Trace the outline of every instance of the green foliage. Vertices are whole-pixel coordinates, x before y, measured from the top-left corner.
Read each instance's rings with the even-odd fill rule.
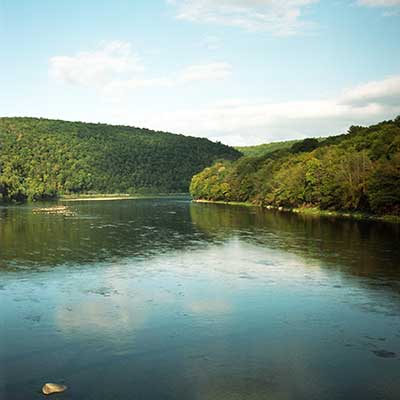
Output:
[[[307,139],[294,143],[290,149],[282,149],[266,154],[261,157],[243,157],[236,161],[224,164],[225,169],[221,170],[221,165],[217,164],[196,175],[192,180],[191,193],[194,198],[201,199],[240,202],[247,201],[255,204],[288,207],[310,206],[328,210],[348,210],[371,211],[377,214],[400,214],[400,121],[399,117],[392,121],[386,121],[370,127],[352,126],[346,134],[323,139]]]
[[[36,200],[53,197],[59,194],[68,194],[93,192],[98,193],[120,193],[151,192],[156,193],[187,192],[191,177],[218,159],[234,160],[240,156],[239,152],[230,147],[204,139],[124,126],[116,126],[31,118],[0,118],[0,199],[22,201],[26,199]]]
[[[246,156],[253,157],[260,157],[278,150],[290,149],[294,144],[298,142],[298,140],[291,140],[289,141],[275,142],[264,144],[252,146],[235,147],[235,148]]]
[[[400,153],[396,153],[391,159],[383,159],[378,162],[369,180],[369,195],[371,206],[374,212],[379,213],[384,213],[393,212],[400,215]]]
[[[338,144],[346,135],[339,135],[335,136],[331,136],[326,138],[307,138],[303,140],[292,140],[279,142],[275,142],[253,146],[236,147],[245,157],[262,157],[267,156],[273,153],[279,154],[283,154],[287,152],[294,153],[306,152],[311,151],[317,148],[334,144]],[[347,133],[353,133],[358,129],[364,129],[366,128],[352,126]]]
[[[313,150],[319,147],[319,142],[317,139],[313,138],[308,138],[301,141],[295,143],[291,146],[290,151],[291,153],[295,153],[308,152]]]

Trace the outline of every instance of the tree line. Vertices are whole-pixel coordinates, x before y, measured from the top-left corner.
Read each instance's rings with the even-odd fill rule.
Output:
[[[400,214],[400,115],[393,120],[385,121],[369,127],[351,126],[346,134],[318,140],[311,138],[296,142],[289,148],[284,148],[256,157],[243,157],[235,161],[217,162],[193,177],[190,187],[191,195],[196,199],[232,202],[249,202],[262,206],[273,206],[290,208],[307,207],[316,207],[323,210],[356,211],[371,212],[377,214]]]

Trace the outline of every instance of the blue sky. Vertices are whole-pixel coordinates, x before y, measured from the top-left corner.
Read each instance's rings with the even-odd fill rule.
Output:
[[[368,124],[400,115],[400,0],[153,0],[141,1],[115,0],[111,1],[89,0],[0,0],[0,75],[1,83],[0,107],[2,116],[32,116],[131,125],[206,137],[234,145],[254,144],[310,136],[323,136],[344,132],[350,124]]]

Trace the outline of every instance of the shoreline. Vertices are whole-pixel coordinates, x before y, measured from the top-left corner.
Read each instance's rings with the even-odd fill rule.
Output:
[[[63,195],[54,199],[57,201],[67,202],[86,201],[102,201],[125,200],[132,200],[143,199],[156,198],[179,197],[189,197],[189,194],[182,193],[160,194],[139,194],[135,195],[131,194],[95,194],[91,195],[87,194],[77,195]]]
[[[111,196],[113,195],[105,196],[99,196],[95,195],[97,196],[67,197],[62,196],[57,198],[56,197],[56,201],[70,202],[83,201],[104,201],[121,200],[125,200],[138,199],[142,197],[137,196],[127,196],[121,195]]]
[[[0,207],[15,206],[26,204],[57,203],[71,202],[90,201],[103,201],[126,200],[132,200],[166,198],[184,198],[190,200],[192,199],[189,193],[171,193],[149,194],[126,194],[123,193],[119,194],[90,194],[68,195],[62,195],[35,200],[11,201],[3,201],[0,199]]]
[[[193,203],[213,204],[248,207],[255,207],[264,210],[272,210],[282,212],[288,212],[296,214],[313,216],[318,217],[324,217],[347,218],[357,220],[388,222],[393,223],[400,224],[400,216],[392,215],[376,215],[359,212],[343,211],[335,211],[323,210],[313,207],[288,208],[273,206],[263,206],[248,202],[237,202],[217,201],[201,199],[192,199]]]

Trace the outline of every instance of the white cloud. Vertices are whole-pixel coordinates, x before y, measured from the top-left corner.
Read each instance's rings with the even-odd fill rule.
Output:
[[[58,56],[50,58],[50,74],[58,80],[72,84],[91,87],[89,86],[101,87],[107,84],[117,76],[137,72],[143,70],[143,66],[138,56],[132,52],[130,43],[115,41],[111,42],[104,42],[94,51],[81,52],[74,56]]]
[[[358,0],[358,4],[360,5],[372,7],[387,7],[400,6],[400,0]]]
[[[304,101],[292,101],[275,103],[264,101],[256,101],[235,99],[212,104],[201,108],[177,110],[173,112],[168,112],[143,114],[136,121],[129,120],[129,112],[119,111],[115,116],[117,121],[123,120],[127,123],[161,130],[165,130],[199,136],[206,136],[233,145],[255,144],[287,139],[312,136],[325,136],[345,132],[348,127],[353,124],[368,124],[384,119],[392,118],[400,113],[400,75],[378,81],[370,82],[345,91],[337,97],[329,99],[319,99]]]
[[[171,76],[161,77],[149,77],[143,76],[144,67],[139,57],[132,51],[130,43],[114,41],[112,42],[105,42],[97,49],[93,51],[81,52],[74,56],[58,56],[50,58],[50,75],[57,80],[74,85],[100,89],[102,93],[115,99],[131,91],[144,88],[157,87],[163,88],[195,82],[223,80],[232,73],[232,66],[224,62],[205,63],[186,67]]]
[[[175,7],[177,11],[177,18],[197,22],[211,23],[238,27],[251,31],[264,31],[269,32],[275,35],[288,35],[296,33],[307,24],[302,19],[302,12],[311,4],[318,2],[318,0],[209,0],[167,0],[167,2]]]
[[[400,15],[400,0],[357,0],[357,4],[361,6],[377,8],[383,8],[387,11],[384,11],[382,15],[385,17],[392,17]]]
[[[393,76],[380,81],[372,81],[354,88],[346,91],[342,97],[342,102],[345,104],[361,104],[376,103],[384,105],[400,105],[400,75],[397,76]]]
[[[352,124],[366,124],[393,117],[400,113],[400,74],[377,81],[373,81],[347,89],[331,98],[296,101],[274,102],[263,99],[231,99],[194,108],[185,107],[168,112],[163,104],[161,111],[156,111],[156,107],[150,107],[148,111],[143,111],[145,104],[132,117],[132,106],[126,101],[108,110],[112,115],[112,121],[107,122],[121,123],[200,136],[205,136],[233,145],[261,143],[271,141],[310,136],[321,136],[343,132]],[[50,66],[52,75],[65,82],[98,89],[107,98],[118,101],[125,94],[141,89],[150,88],[168,88],[192,84],[200,81],[221,80],[228,78],[232,72],[232,67],[229,63],[219,62],[205,63],[187,67],[165,76],[146,76],[143,65],[128,43],[112,42],[104,44],[94,51],[81,53],[71,57],[55,57],[51,59]]]

